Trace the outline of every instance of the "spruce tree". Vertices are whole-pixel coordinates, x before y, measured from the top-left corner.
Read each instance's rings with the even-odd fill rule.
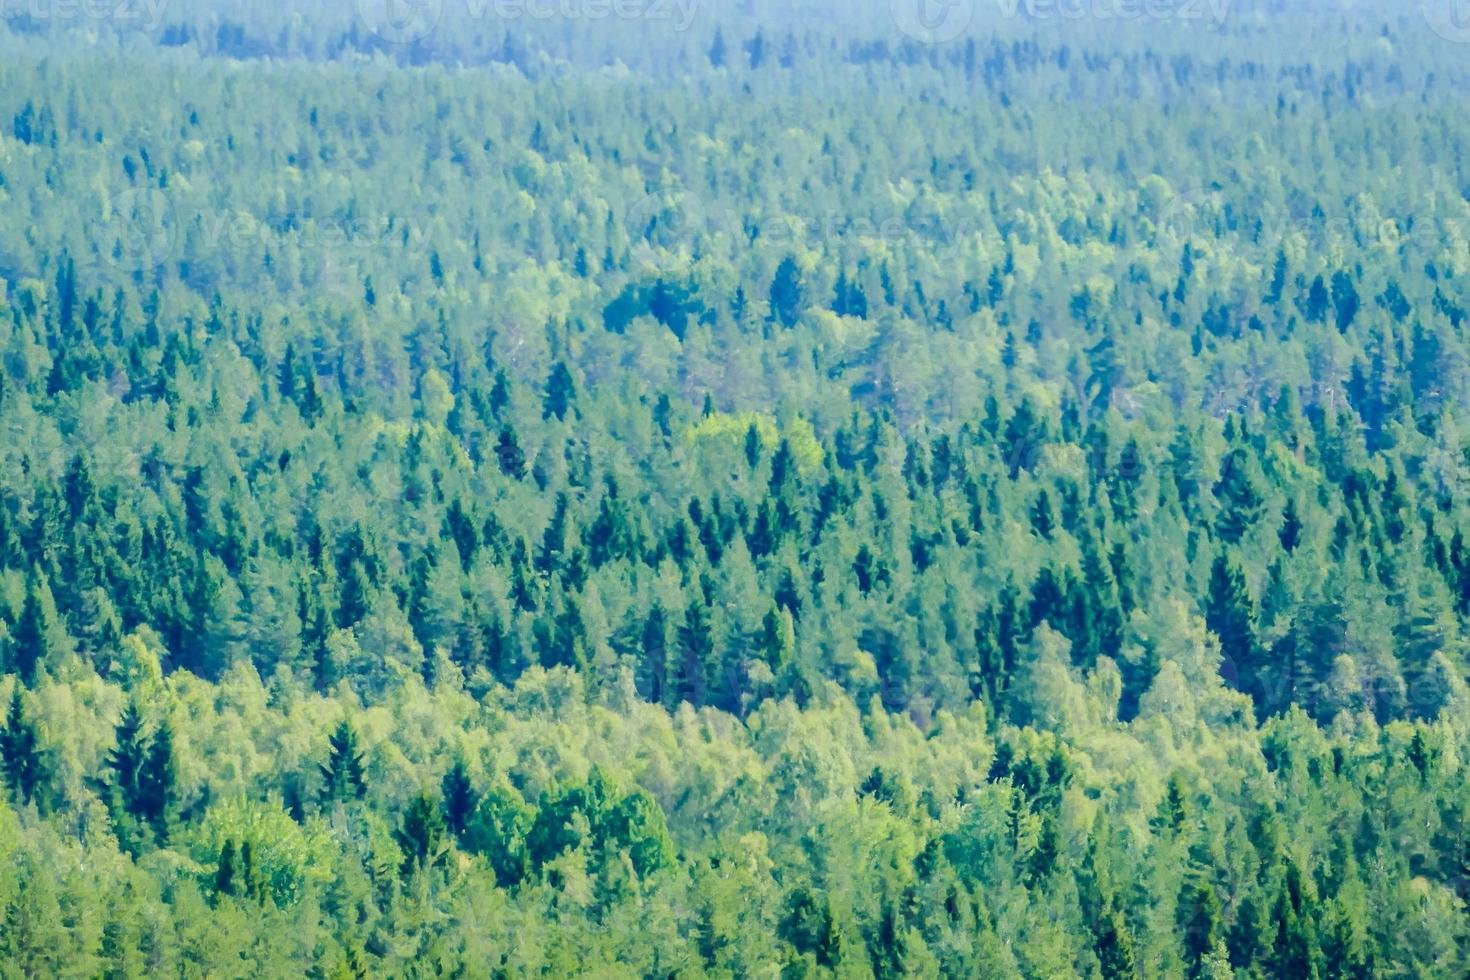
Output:
[[[4,727],[0,732],[0,769],[13,796],[21,803],[29,803],[34,797],[44,776],[36,729],[26,716],[20,687],[17,683],[13,689]]]
[[[363,798],[366,789],[364,777],[363,760],[358,744],[357,734],[350,722],[343,719],[329,736],[329,753],[327,761],[320,767],[324,782],[322,797],[323,803],[344,802]]]
[[[441,790],[445,823],[448,829],[458,837],[463,835],[470,819],[479,802],[479,795],[471,779],[462,759],[457,759],[441,780]]]
[[[48,662],[50,658],[55,618],[55,610],[45,576],[38,567],[33,566],[27,580],[26,592],[19,617],[12,629],[10,640],[12,668],[26,686],[35,685],[40,666]]]
[[[1257,675],[1259,667],[1256,634],[1256,609],[1240,569],[1223,551],[1213,563],[1206,608],[1206,625],[1218,638],[1225,663],[1226,676],[1234,678],[1238,688],[1253,695],[1260,704],[1264,698],[1262,680]]]
[[[173,751],[173,734],[168,722],[159,725],[149,742],[148,750],[143,769],[139,776],[139,799],[135,814],[151,828],[157,840],[167,840],[169,824],[175,808],[177,775]]]
[[[1203,963],[1214,950],[1220,939],[1221,927],[1221,907],[1214,888],[1206,883],[1186,883],[1181,893],[1178,909],[1178,926],[1182,935],[1183,952],[1186,966],[1191,977],[1200,976]]]
[[[426,792],[419,792],[410,802],[394,835],[404,858],[400,872],[406,876],[433,866],[441,860],[446,844],[447,830],[439,802]]]
[[[553,367],[546,384],[543,406],[543,420],[554,418],[560,421],[564,421],[575,399],[575,382],[565,362],[559,359]]]
[[[233,839],[227,839],[221,848],[214,880],[214,890],[217,895],[235,895],[237,867],[236,845]]]
[[[108,783],[110,808],[115,827],[125,848],[134,852],[146,842],[149,825],[145,818],[145,796],[148,786],[149,744],[142,716],[135,701],[130,700],[125,706],[115,732],[115,746],[109,754],[107,763],[112,775]]]
[[[799,320],[804,309],[804,299],[805,289],[800,269],[794,257],[788,256],[782,260],[777,269],[770,288],[770,305],[772,316],[776,323],[787,329],[795,327]]]
[[[1109,908],[1103,915],[1096,939],[1095,950],[1098,957],[1102,976],[1107,980],[1134,980],[1136,972],[1132,941],[1125,919],[1116,909]]]
[[[509,425],[501,426],[495,451],[496,463],[503,474],[517,480],[525,478],[526,460],[515,432]]]

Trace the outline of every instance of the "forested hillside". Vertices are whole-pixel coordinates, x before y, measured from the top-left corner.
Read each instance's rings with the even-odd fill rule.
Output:
[[[307,11],[253,3],[0,10],[0,975],[10,976],[1087,977],[1294,978],[1463,977],[1470,968],[1470,326],[1470,34],[1436,5],[1176,3],[1134,20],[977,4],[954,37],[925,36],[883,2],[790,8],[647,2],[629,16],[510,16],[504,4],[431,4],[431,21],[385,23],[368,2]]]

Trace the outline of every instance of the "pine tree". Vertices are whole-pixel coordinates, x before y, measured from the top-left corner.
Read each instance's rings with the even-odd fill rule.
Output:
[[[1136,972],[1132,941],[1125,919],[1116,909],[1110,907],[1103,915],[1097,935],[1095,949],[1099,960],[1101,973],[1105,980],[1134,980]]]
[[[501,426],[495,451],[497,465],[503,474],[517,480],[524,479],[526,468],[526,460],[514,430],[509,425]]]
[[[475,788],[462,759],[457,759],[441,780],[441,790],[445,823],[448,829],[457,837],[463,836],[470,818],[479,802],[479,794]]]
[[[171,727],[165,722],[158,726],[150,741],[144,766],[139,775],[139,797],[135,815],[148,824],[159,842],[167,839],[169,822],[172,817],[176,801],[176,787],[177,777],[173,753],[173,736]]]
[[[830,970],[839,964],[842,943],[840,930],[832,914],[829,897],[825,893],[802,886],[795,889],[787,899],[785,914],[778,925],[778,935],[800,953],[812,955],[819,966]]]
[[[402,875],[407,876],[435,865],[442,859],[446,846],[447,830],[439,802],[426,792],[420,792],[412,800],[404,813],[394,837],[404,855],[401,870]]]
[[[25,714],[20,684],[13,689],[4,729],[0,729],[0,769],[13,796],[21,803],[28,803],[34,798],[44,776],[36,729]]]
[[[696,597],[686,608],[684,620],[678,629],[679,649],[678,672],[676,698],[697,706],[703,706],[709,693],[709,669],[715,652],[709,610],[700,598]]]
[[[805,306],[805,290],[800,269],[794,257],[788,256],[778,265],[770,290],[770,304],[772,316],[776,323],[787,329],[793,328],[799,321]]]
[[[673,865],[675,850],[668,833],[665,815],[654,799],[642,789],[634,788],[631,792],[625,793],[609,809],[600,831],[604,845],[613,851],[626,851],[638,876],[645,877]]]
[[[1214,888],[1205,883],[1186,883],[1181,893],[1178,910],[1178,923],[1182,936],[1184,958],[1191,977],[1200,976],[1203,963],[1214,950],[1220,940],[1221,928],[1221,907]]]
[[[110,807],[114,824],[125,849],[135,852],[146,842],[149,826],[145,816],[146,811],[145,800],[148,787],[149,745],[142,716],[135,701],[130,700],[126,705],[115,731],[115,746],[108,756],[108,768],[112,771],[108,786]]]
[[[755,423],[751,423],[747,428],[743,444],[744,452],[748,467],[753,470],[758,466],[761,458],[762,444],[760,433]]]
[[[233,839],[227,839],[221,848],[214,883],[214,890],[217,895],[234,895],[236,887],[237,867],[236,845]]]
[[[55,626],[55,611],[46,577],[37,566],[33,566],[27,580],[27,588],[20,615],[12,630],[10,639],[12,668],[27,687],[35,684],[40,666],[51,659],[53,630]]]
[[[762,655],[777,678],[782,678],[792,666],[795,654],[795,637],[794,620],[789,610],[784,609],[773,603],[763,619],[761,632],[760,647]]]
[[[1233,676],[1239,689],[1256,697],[1259,704],[1263,702],[1261,679],[1257,676],[1259,665],[1256,635],[1256,609],[1240,569],[1224,552],[1217,556],[1213,565],[1206,607],[1206,624],[1219,640],[1228,676]]]
[[[484,795],[469,821],[462,845],[471,853],[482,855],[487,859],[500,888],[513,888],[531,873],[530,856],[527,847],[527,838],[539,815],[512,786],[502,784],[490,788]]]
[[[558,360],[553,367],[546,384],[543,405],[543,420],[555,418],[559,421],[564,420],[575,399],[575,383],[570,371],[564,361]]]
[[[345,719],[338,724],[329,738],[329,754],[327,762],[320,767],[324,783],[322,798],[324,803],[345,802],[362,798],[366,791],[362,756],[358,746],[358,739],[354,727]]]
[[[1021,402],[1006,424],[1002,440],[1005,459],[1011,478],[1015,479],[1022,471],[1029,471],[1038,461],[1042,447],[1048,439],[1047,425],[1045,420],[1037,411],[1031,399],[1028,395],[1022,398]]]
[[[1214,488],[1214,495],[1221,508],[1215,526],[1221,539],[1230,544],[1237,544],[1260,518],[1264,504],[1263,481],[1254,454],[1243,448],[1237,447],[1228,454],[1222,464],[1221,476]]]
[[[1273,913],[1276,930],[1274,944],[1268,960],[1277,976],[1314,980],[1322,976],[1324,963],[1317,933],[1315,902],[1306,889],[1306,881],[1295,864],[1289,863],[1282,881]]]

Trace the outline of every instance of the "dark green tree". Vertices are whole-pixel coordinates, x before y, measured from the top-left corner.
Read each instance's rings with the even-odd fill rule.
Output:
[[[37,731],[25,713],[21,687],[17,684],[13,689],[4,726],[0,731],[0,771],[4,775],[6,784],[15,799],[24,804],[33,800],[44,778],[43,762],[40,751]]]
[[[1178,926],[1182,939],[1183,957],[1190,976],[1198,976],[1205,958],[1214,950],[1221,937],[1221,906],[1213,886],[1202,883],[1186,883],[1181,893],[1178,908]]]
[[[147,823],[158,841],[166,841],[177,802],[177,775],[174,757],[174,742],[172,729],[166,721],[158,726],[149,741],[145,764],[139,776],[140,795],[135,815]]]
[[[447,829],[439,801],[426,792],[419,792],[410,802],[402,817],[394,836],[404,856],[401,871],[406,876],[434,866],[441,862],[447,849]]]
[[[26,590],[20,614],[11,631],[10,644],[10,661],[12,668],[25,685],[34,685],[40,667],[51,659],[54,630],[56,626],[55,609],[45,574],[38,567],[33,566],[27,579]]]
[[[500,887],[509,888],[516,886],[532,872],[531,862],[527,847],[527,838],[539,815],[512,786],[502,784],[490,788],[483,796],[468,822],[462,845],[471,853],[483,856],[489,864]]]
[[[217,895],[227,895],[232,896],[236,894],[236,879],[238,874],[236,845],[234,839],[227,839],[221,848],[214,880],[214,890]]]
[[[524,478],[526,467],[526,460],[515,432],[509,425],[501,427],[495,449],[495,458],[498,466],[503,474],[517,480]]]
[[[770,288],[770,300],[771,316],[776,323],[787,329],[795,328],[805,308],[805,287],[800,269],[794,257],[788,255],[778,266]]]
[[[564,420],[571,409],[576,396],[575,382],[569,369],[564,361],[558,360],[553,367],[546,383],[543,404],[543,419],[555,418],[559,421]]]
[[[344,719],[337,726],[329,737],[329,752],[327,761],[320,767],[323,783],[321,798],[324,803],[345,802],[363,798],[366,790],[362,754],[358,744],[358,735],[350,722]]]
[[[1263,679],[1258,676],[1259,667],[1256,634],[1256,606],[1247,588],[1243,572],[1223,551],[1213,563],[1205,611],[1206,624],[1219,640],[1224,661],[1223,669],[1226,676],[1239,689],[1252,695],[1261,704],[1264,699]]]
[[[461,758],[456,760],[440,782],[445,824],[456,837],[462,837],[479,802],[479,795]]]
[[[1214,494],[1220,508],[1216,524],[1218,534],[1226,543],[1235,544],[1259,521],[1264,505],[1263,479],[1254,455],[1243,448],[1235,448],[1228,454],[1222,464],[1221,475],[1214,488]]]
[[[1132,980],[1137,976],[1131,935],[1124,917],[1115,909],[1110,907],[1103,913],[1096,937],[1095,950],[1098,957],[1102,976],[1107,980]]]

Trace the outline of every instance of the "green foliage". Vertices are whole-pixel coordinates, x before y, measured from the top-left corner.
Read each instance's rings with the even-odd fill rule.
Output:
[[[363,757],[358,745],[358,736],[350,721],[344,719],[338,723],[329,736],[327,761],[321,765],[320,770],[323,783],[321,797],[324,802],[345,802],[361,798],[366,790],[363,761]]]
[[[1466,975],[1470,581],[1466,155],[1463,52],[1396,9],[1245,6],[1219,31],[1163,31],[1087,18],[980,18],[949,43],[918,44],[883,2],[721,6],[667,32],[649,18],[547,24],[436,5],[436,29],[406,45],[373,31],[371,6],[198,2],[141,29],[123,17],[0,17],[0,668],[9,687],[0,738],[0,974],[24,976],[863,976],[1345,977]]]
[[[34,725],[27,715],[22,698],[22,688],[18,684],[13,686],[4,725],[0,730],[0,771],[4,776],[7,788],[18,803],[25,804],[35,799],[45,777],[44,762],[41,754],[38,734]]]
[[[446,839],[448,833],[438,800],[422,792],[413,797],[403,815],[395,837],[403,855],[402,871],[406,875],[432,867],[443,860],[447,847]]]

